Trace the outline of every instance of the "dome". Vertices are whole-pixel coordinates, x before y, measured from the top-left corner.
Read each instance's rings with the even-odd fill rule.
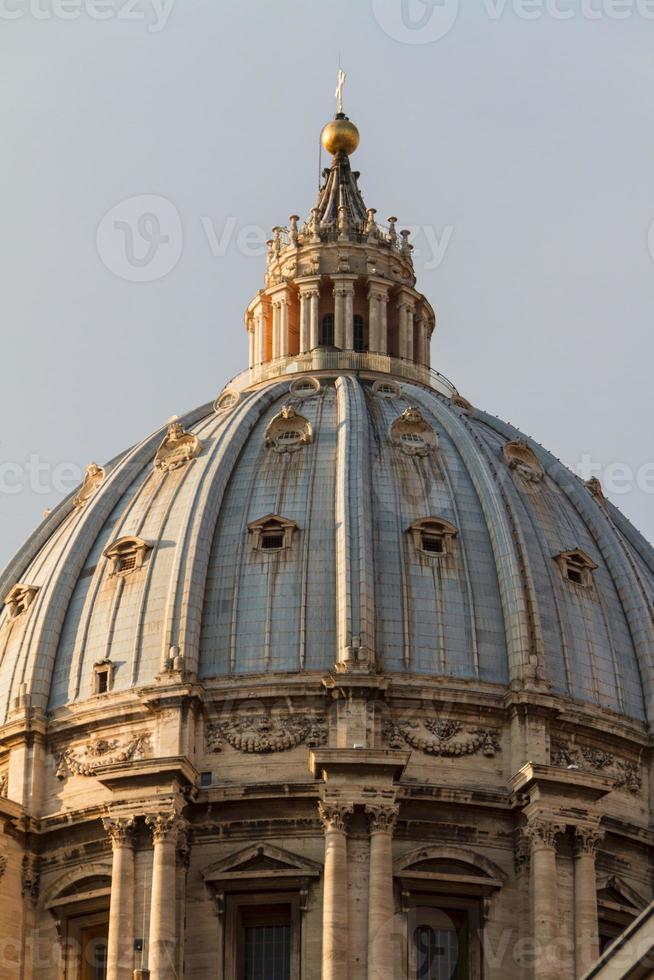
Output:
[[[367,208],[346,151],[337,150],[306,221],[295,215],[272,231],[263,282],[244,311],[249,365],[208,404],[172,419],[111,462],[89,465],[83,485],[49,514],[0,576],[0,915],[6,980],[83,980],[92,974],[115,980],[259,976],[264,980],[390,980],[434,976],[512,980],[584,976],[605,946],[634,921],[652,896],[651,725],[654,715],[654,550],[604,496],[599,480],[584,483],[531,438],[473,405],[431,364],[435,309],[417,287],[409,233]]]
[[[646,716],[652,631],[648,600],[654,582],[652,550],[621,515],[540,447],[508,425],[431,386],[377,373],[328,370],[274,379],[244,390],[231,388],[221,398],[152,435],[111,464],[82,507],[69,500],[48,518],[3,575],[4,595],[20,584],[35,590],[30,609],[14,620],[8,603],[3,614],[4,651],[0,674],[3,721],[25,688],[36,705],[53,710],[93,696],[97,663],[112,663],[114,692],[154,684],[176,659],[201,680],[235,674],[326,672],[336,668],[465,680],[485,685],[529,685],[643,720]],[[266,518],[292,524],[287,541],[280,549],[259,547],[256,523]],[[143,542],[143,562],[125,572],[116,570],[112,544]],[[559,556],[582,554],[581,584],[574,568]]]

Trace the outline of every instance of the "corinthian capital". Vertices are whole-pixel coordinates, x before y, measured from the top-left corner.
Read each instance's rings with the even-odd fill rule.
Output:
[[[542,818],[531,819],[525,828],[524,833],[529,838],[532,850],[539,848],[556,848],[556,836],[565,831],[565,826],[557,823],[553,820]]]
[[[103,825],[104,829],[111,841],[113,848],[120,847],[134,847],[134,841],[135,820],[134,816],[124,817],[112,817],[108,816],[102,818]]]
[[[353,804],[349,803],[334,803],[321,801],[318,805],[320,818],[326,833],[332,831],[346,832],[348,819],[353,812]]]
[[[154,844],[171,841],[176,841],[178,831],[180,824],[180,817],[176,811],[148,814],[145,819],[146,825],[150,827]]]
[[[575,828],[574,835],[574,850],[576,855],[586,854],[595,855],[599,846],[604,838],[604,831],[598,826],[592,827],[586,827],[580,826]]]
[[[392,834],[395,826],[399,811],[399,806],[396,804],[369,804],[365,806],[365,812],[369,819],[370,833],[380,832]]]

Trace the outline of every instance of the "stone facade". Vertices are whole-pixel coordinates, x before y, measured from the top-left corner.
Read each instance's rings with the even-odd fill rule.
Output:
[[[378,224],[364,204],[339,135],[338,116],[327,137],[335,159],[308,222],[274,230],[264,288],[247,308],[251,366],[211,404],[167,425],[104,469],[92,464],[82,489],[52,512],[0,578],[5,604],[0,620],[0,976],[12,980],[126,980],[146,969],[153,980],[239,980],[263,958],[266,978],[321,980],[533,980],[579,978],[652,898],[651,755],[648,725],[651,712],[653,551],[596,489],[579,482],[526,436],[471,406],[428,362],[434,311],[416,288],[408,235]]]

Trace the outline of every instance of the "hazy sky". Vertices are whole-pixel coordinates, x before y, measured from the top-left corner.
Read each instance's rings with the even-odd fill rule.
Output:
[[[319,129],[331,115],[339,50],[347,72],[346,109],[361,129],[361,144],[354,160],[367,204],[416,228],[418,285],[438,311],[432,361],[472,402],[514,423],[573,466],[593,464],[615,502],[650,539],[654,539],[654,478],[651,399],[654,262],[647,241],[654,215],[654,3],[649,0],[441,0],[322,0],[141,0],[0,0],[1,185],[2,361],[0,460],[0,567],[91,460],[103,463],[174,415],[214,398],[228,378],[247,365],[243,310],[262,283],[265,262],[260,242],[293,211],[306,216],[317,191]],[[132,224],[142,212],[156,215],[157,223]]]

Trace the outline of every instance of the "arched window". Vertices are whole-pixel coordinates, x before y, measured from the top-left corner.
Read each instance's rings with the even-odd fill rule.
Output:
[[[354,350],[358,352],[362,352],[365,350],[364,339],[364,321],[362,315],[355,314],[353,317],[353,342]]]
[[[324,315],[321,322],[320,339],[320,346],[334,346],[334,315],[329,313]]]

